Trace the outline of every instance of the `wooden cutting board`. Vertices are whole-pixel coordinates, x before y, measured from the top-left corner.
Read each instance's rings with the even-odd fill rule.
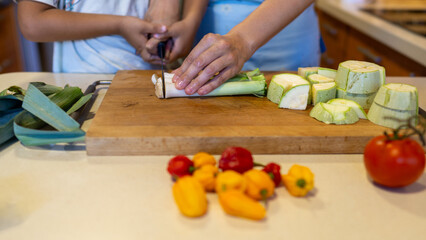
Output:
[[[272,154],[293,153],[300,154],[323,153],[362,153],[366,144],[372,137],[383,133],[386,128],[377,125],[362,119],[354,125],[328,125],[314,119],[309,116],[310,107],[305,111],[296,110],[280,109],[266,98],[261,98],[249,96],[209,97],[158,99],[155,95],[151,77],[153,73],[161,74],[159,71],[119,71],[114,78],[97,113],[94,118],[87,133],[86,144],[88,155],[168,155],[185,154],[190,155],[202,151],[214,154],[220,154],[227,146],[240,146],[245,147],[255,154]],[[269,81],[273,74],[269,73],[265,75]]]

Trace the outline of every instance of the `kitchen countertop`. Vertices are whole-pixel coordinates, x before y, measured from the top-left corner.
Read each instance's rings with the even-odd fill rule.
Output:
[[[379,9],[419,9],[426,10],[426,5],[419,0],[402,1],[368,0],[317,0],[316,5],[320,10],[332,16],[346,24],[375,39],[411,59],[426,67],[426,37],[421,36],[399,27],[398,26],[360,10],[363,7]]]
[[[309,167],[315,174],[315,190],[306,198],[296,198],[289,195],[283,187],[276,188],[276,195],[269,203],[266,220],[258,222],[226,216],[220,207],[215,194],[208,194],[209,206],[208,213],[201,218],[191,219],[182,216],[174,203],[171,191],[172,182],[166,170],[167,163],[171,156],[91,157],[86,155],[84,144],[61,145],[38,147],[25,147],[14,140],[0,148],[0,240],[41,239],[45,240],[90,239],[273,239],[422,239],[426,233],[426,173],[416,183],[407,187],[393,190],[376,186],[368,179],[360,154],[342,155],[254,155],[255,161],[262,163],[274,161],[280,164],[285,173],[292,164],[298,163]],[[113,75],[82,74],[22,73],[0,74],[0,90],[14,84],[26,87],[29,81],[42,81],[63,86],[66,82],[84,88],[94,81],[112,79]],[[405,78],[389,77],[387,82],[407,82],[417,86],[420,94],[420,106],[426,109],[426,78]]]

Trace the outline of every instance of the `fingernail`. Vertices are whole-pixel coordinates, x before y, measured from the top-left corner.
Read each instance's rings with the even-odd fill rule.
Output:
[[[180,79],[178,75],[174,75],[172,79],[172,83],[173,82],[175,83]],[[172,71],[172,73],[173,73],[173,72]]]
[[[194,93],[193,88],[189,87],[185,88],[185,93],[189,95],[192,95]]]
[[[177,85],[181,90],[184,86],[184,82],[182,79],[181,81],[177,81]]]
[[[161,29],[160,31],[164,33],[165,32],[167,31],[167,28],[164,24],[163,26],[162,24]]]

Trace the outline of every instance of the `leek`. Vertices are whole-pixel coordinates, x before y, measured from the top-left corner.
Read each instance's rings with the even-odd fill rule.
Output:
[[[80,129],[79,124],[67,115],[74,112],[80,108],[91,98],[92,94],[88,94],[84,96],[80,88],[65,86],[64,88],[46,84],[41,82],[31,82],[27,91],[18,86],[12,86],[0,92],[0,145],[15,136],[20,140],[23,145],[34,145],[49,144],[61,142],[69,142],[80,141],[84,139],[85,132]],[[46,121],[50,125],[63,131],[51,131],[37,130],[46,125]],[[22,107],[26,108],[25,111]]]
[[[49,99],[49,98],[42,94],[37,88],[30,84],[28,88],[28,93],[24,99],[22,107],[28,111],[35,115],[44,121],[49,123],[51,126],[60,131],[71,131],[79,128],[79,124],[74,120],[67,115],[59,106],[53,103]],[[66,106],[68,106],[70,101],[64,101],[60,102]],[[77,89],[81,92],[79,88]],[[58,94],[54,95],[57,96]]]
[[[260,97],[265,96],[267,87],[266,80],[263,74],[257,69],[253,70],[253,71],[245,73],[241,73],[228,80],[220,86],[209,93],[202,96],[220,96],[243,95],[254,95]],[[176,89],[174,83],[171,81],[174,75],[175,74],[164,73],[165,87],[166,98],[183,97],[201,97],[196,93],[192,95],[187,95],[184,90],[180,90]],[[152,77],[152,81],[155,86],[155,93],[158,98],[164,98],[162,92],[162,79],[154,74]]]
[[[84,96],[80,88],[74,87],[65,86],[65,88],[60,91],[49,97],[51,101],[64,110],[67,111],[80,99]],[[23,127],[35,129],[39,129],[46,125],[44,121],[35,116],[31,112],[25,111],[19,115],[18,121],[19,125]],[[30,86],[35,87],[32,83]]]

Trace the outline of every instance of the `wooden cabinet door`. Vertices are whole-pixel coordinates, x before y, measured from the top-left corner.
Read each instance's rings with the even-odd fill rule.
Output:
[[[0,57],[0,73],[11,72],[23,71],[21,52],[20,47],[20,43],[18,33],[18,27],[15,20],[14,6],[15,5],[11,4],[6,7],[0,8]]]
[[[321,66],[330,68],[337,69],[339,63],[346,60],[346,50],[348,30],[348,26],[340,22],[326,14],[317,10],[319,19],[320,31],[326,47],[326,51],[322,54],[321,59]]]
[[[351,29],[348,35],[347,58],[351,60],[361,60],[375,63],[385,67],[387,76],[426,76],[426,68],[392,49],[377,41],[354,29]]]

